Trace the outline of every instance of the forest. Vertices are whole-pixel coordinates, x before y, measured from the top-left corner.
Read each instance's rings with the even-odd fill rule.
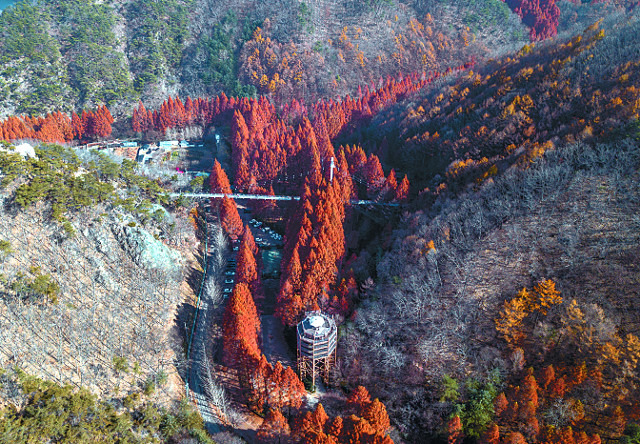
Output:
[[[498,0],[490,0],[485,7],[473,13],[474,5],[456,1],[452,6],[464,12],[466,19],[458,22],[434,20],[438,5],[416,5],[400,8],[393,2],[370,2],[366,8],[356,8],[356,2],[345,0],[313,5],[296,0],[286,0],[281,3],[241,1],[231,4],[215,0],[166,0],[151,3],[131,0],[111,3],[74,0],[33,2],[22,0],[5,9],[0,18],[0,117],[21,114],[40,115],[57,111],[70,112],[107,105],[118,118],[129,114],[131,106],[141,99],[149,106],[157,106],[170,95],[208,97],[224,93],[230,96],[256,97],[263,94],[274,99],[315,101],[320,98],[337,98],[379,78],[417,71],[441,70],[467,62],[472,56],[485,57],[493,43],[508,44],[526,41],[526,29],[517,16]],[[484,28],[482,34],[468,27]]]
[[[543,444],[640,442],[640,323],[637,258],[640,253],[640,18],[632,2],[442,0],[438,1],[241,2],[223,7],[217,0],[120,1],[18,1],[0,14],[0,295],[0,442],[165,442]],[[337,353],[324,379],[312,379],[297,367],[296,326],[311,312],[320,311],[337,323]],[[147,164],[86,148],[87,143],[122,138],[149,145],[167,139],[188,139],[202,135],[205,171],[185,173],[190,147]],[[24,140],[35,146],[31,156],[17,150]],[[248,200],[242,194],[298,200]],[[266,271],[272,253],[279,255],[276,270]],[[192,192],[225,197],[184,197]]]

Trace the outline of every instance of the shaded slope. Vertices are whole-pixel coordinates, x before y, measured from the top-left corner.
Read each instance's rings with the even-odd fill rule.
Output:
[[[369,148],[385,155],[388,162],[428,185],[392,236],[393,246],[377,264],[377,287],[367,293],[342,340],[342,373],[347,381],[376,387],[393,420],[408,442],[418,442],[427,434],[435,440],[446,439],[445,426],[453,412],[460,412],[464,431],[475,437],[494,420],[500,424],[500,435],[518,431],[526,434],[528,442],[562,442],[544,430],[547,425],[565,426],[572,421],[574,432],[598,433],[604,440],[620,437],[627,419],[633,420],[640,393],[631,352],[638,316],[632,302],[639,296],[634,284],[640,277],[632,258],[638,254],[638,173],[640,158],[637,143],[638,40],[632,31],[639,25],[634,19],[630,23],[606,25],[605,33],[594,26],[579,39],[525,50],[517,57],[498,60],[456,85],[431,86],[423,95],[374,119],[369,130],[351,137],[374,138]],[[552,363],[567,382],[584,361],[589,374],[583,385],[572,383],[557,399],[569,406],[580,400],[585,407],[578,420],[556,415],[552,393],[539,389],[540,405],[538,412],[512,407],[508,418],[494,416],[493,399],[498,392],[479,390],[491,382],[490,370],[497,370],[510,403],[523,400],[518,386],[523,383],[528,365],[539,377],[542,367]],[[496,331],[495,322],[505,300],[512,300],[521,289],[551,277],[565,300],[546,315],[533,315],[524,319],[525,339],[522,344],[507,344]],[[581,347],[567,326],[574,298],[593,334]],[[459,381],[460,389],[448,398],[445,374]],[[477,402],[480,391],[491,397],[488,405]],[[608,418],[615,416],[620,425],[610,429]],[[535,416],[539,433],[528,427]],[[391,145],[380,151],[384,138]],[[606,350],[617,350],[614,360]]]

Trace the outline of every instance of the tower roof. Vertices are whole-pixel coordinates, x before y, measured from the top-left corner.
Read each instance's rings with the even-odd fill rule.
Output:
[[[306,317],[298,324],[297,331],[299,336],[309,339],[324,339],[336,330],[336,325],[332,318],[331,318],[319,311],[308,312]]]

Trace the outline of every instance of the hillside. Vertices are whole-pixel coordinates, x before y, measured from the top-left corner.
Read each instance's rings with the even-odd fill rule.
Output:
[[[294,97],[310,100],[353,93],[357,87],[390,75],[415,71],[441,70],[489,53],[495,48],[522,42],[527,31],[499,0],[483,0],[486,4],[479,13],[471,13],[472,6],[460,1],[444,6],[414,6],[393,2],[367,2],[363,8],[350,1],[306,3],[290,0],[280,2],[177,0],[150,3],[139,0],[131,0],[97,4],[75,0],[53,1],[43,0],[37,3],[21,2],[5,10],[0,17],[0,112],[0,116],[23,113],[37,115],[56,110],[67,112],[107,104],[115,115],[129,114],[132,105],[141,99],[149,106],[155,106],[170,95],[201,97],[224,92],[230,95],[266,94],[287,100]]]
[[[409,172],[426,199],[462,189],[475,180],[481,181],[514,164],[530,160],[550,147],[592,137],[609,136],[637,116],[637,44],[635,33],[638,23],[637,17],[613,15],[601,26],[599,21],[569,40],[526,45],[518,52],[489,62],[474,72],[468,72],[466,80],[431,89],[377,115],[368,127],[364,126],[339,141],[347,143],[360,143],[369,151],[379,154],[383,162],[403,172]]]
[[[0,261],[0,368],[19,368],[29,374],[63,385],[81,387],[101,400],[145,399],[151,405],[171,407],[183,394],[184,360],[182,346],[184,334],[177,323],[194,294],[189,281],[200,267],[194,255],[196,243],[194,228],[183,210],[171,203],[161,204],[163,190],[157,181],[139,175],[134,164],[96,152],[77,151],[53,145],[43,145],[35,149],[35,157],[22,158],[6,143],[0,153],[2,185],[0,224],[2,255]]]
[[[215,0],[21,2],[0,15],[0,106],[8,116],[0,126],[0,197],[0,441],[91,441],[89,428],[105,441],[310,443],[589,444],[637,442],[640,437],[640,326],[637,308],[640,242],[640,15],[628,1],[587,4],[551,0],[339,1],[222,2]],[[314,340],[326,338],[327,359],[316,366],[303,360],[301,331]],[[111,133],[130,139],[126,153],[139,162],[109,154]],[[39,432],[37,417],[47,422],[46,432]]]
[[[377,279],[346,328],[343,376],[347,380],[375,387],[408,442],[416,442],[427,432],[435,440],[450,433],[454,418],[460,419],[460,432],[477,439],[488,429],[512,443],[518,433],[528,442],[578,442],[578,433],[596,434],[604,441],[619,439],[628,421],[637,421],[638,387],[636,364],[638,272],[633,259],[638,255],[638,149],[636,64],[638,60],[637,17],[629,21],[611,20],[569,41],[525,47],[518,55],[495,60],[460,82],[429,88],[374,118],[371,124],[344,139],[361,142],[388,164],[408,173],[422,191],[389,238],[377,236],[366,252],[372,256],[381,240],[390,245],[381,261],[368,261],[366,271]],[[535,301],[537,284],[551,279],[560,298],[545,310]],[[392,377],[403,368],[405,378]]]
[[[600,348],[614,336],[624,350],[628,333],[637,334],[637,312],[631,308],[637,295],[638,270],[630,259],[638,255],[637,195],[638,155],[636,142],[629,140],[594,147],[584,144],[572,145],[548,153],[523,173],[513,169],[480,188],[444,205],[442,211],[433,219],[420,212],[406,218],[394,235],[394,245],[377,266],[378,285],[359,308],[345,338],[344,378],[377,388],[410,443],[423,433],[442,431],[449,413],[469,401],[462,387],[474,380],[482,381],[495,369],[502,377],[502,384],[518,378],[523,367],[539,369],[551,363],[559,369],[586,361],[589,366],[623,365],[619,361],[609,362],[599,356]],[[494,322],[504,301],[513,298],[524,287],[531,288],[541,279],[553,279],[565,303],[537,323],[531,319],[523,358],[511,353],[496,330]],[[594,329],[594,345],[577,352],[552,347],[543,341],[567,322],[563,311],[575,299]],[[570,395],[584,403],[587,416],[573,423],[575,430],[597,431],[603,437],[608,436],[598,415],[610,416],[612,411],[588,403],[583,394]],[[607,387],[628,387],[624,403],[636,403],[637,380],[610,370]],[[443,400],[442,380],[446,374],[461,384],[461,397]],[[552,422],[542,420],[553,404],[553,397],[540,407],[540,430]],[[617,397],[608,388],[588,396]],[[404,368],[407,377],[397,380],[390,376]],[[562,346],[572,348],[568,336]],[[469,430],[480,429],[470,421]]]

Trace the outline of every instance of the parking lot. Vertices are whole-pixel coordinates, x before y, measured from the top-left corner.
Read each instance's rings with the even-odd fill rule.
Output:
[[[281,235],[264,223],[252,217],[250,211],[246,209],[239,209],[239,213],[245,224],[249,226],[259,249],[279,249],[283,247],[283,240]],[[231,241],[230,253],[228,257],[227,264],[224,273],[223,293],[225,300],[232,293],[234,288],[237,262],[237,254],[240,244],[240,240]]]

